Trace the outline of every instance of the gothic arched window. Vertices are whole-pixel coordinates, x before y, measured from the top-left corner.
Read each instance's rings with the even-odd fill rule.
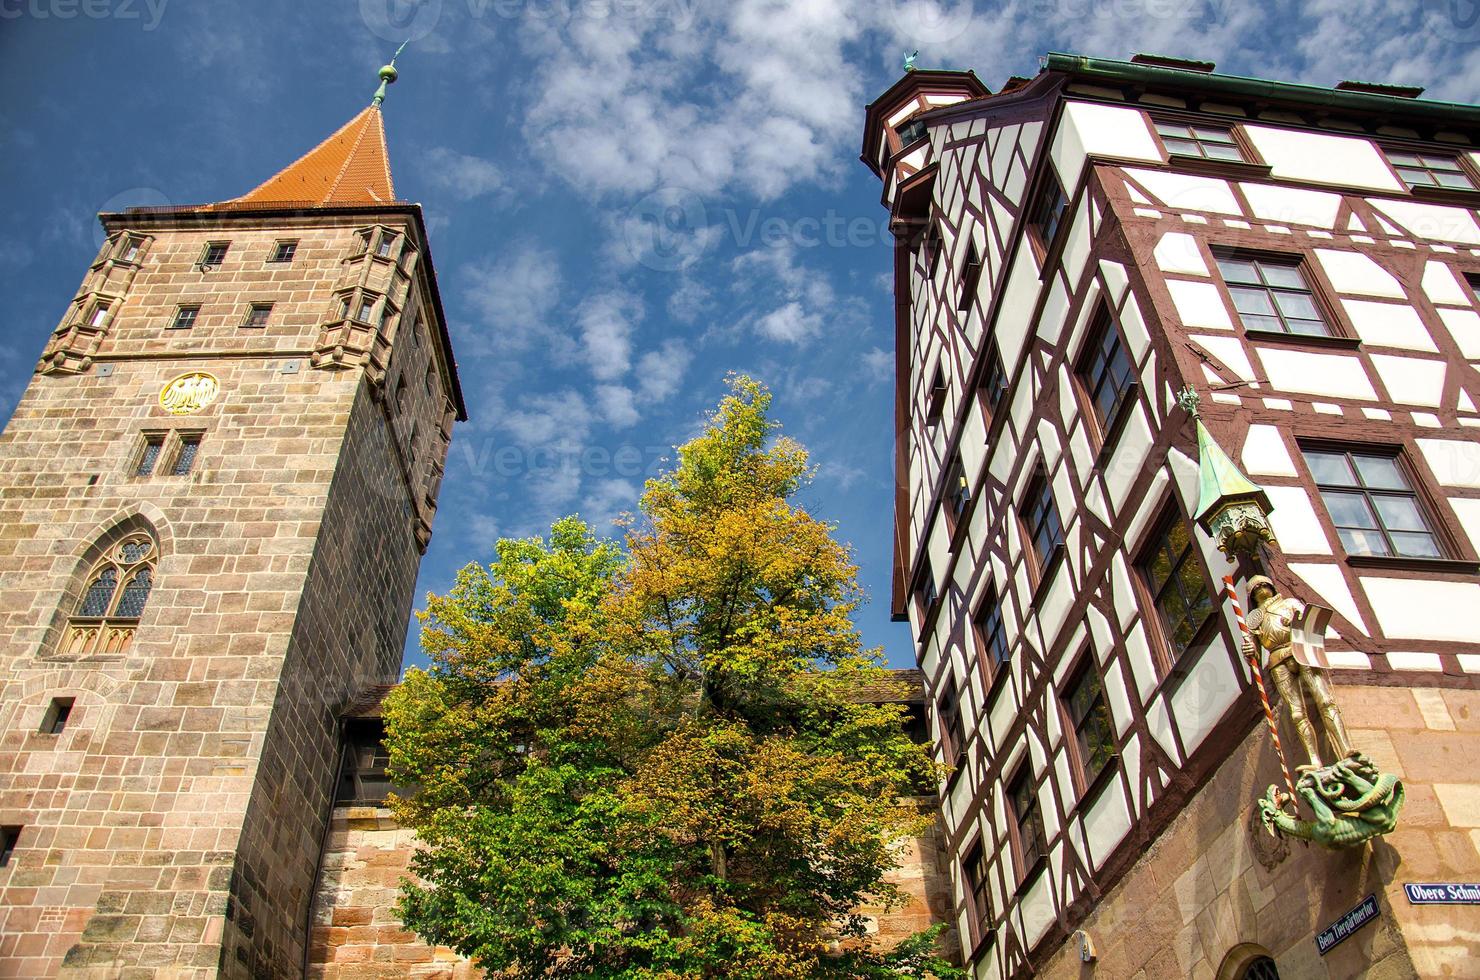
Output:
[[[127,651],[152,590],[157,549],[152,538],[145,533],[134,533],[111,545],[89,572],[81,600],[69,623],[63,652],[69,654],[119,654]]]

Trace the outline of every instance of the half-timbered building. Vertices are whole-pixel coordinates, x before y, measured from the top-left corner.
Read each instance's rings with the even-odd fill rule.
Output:
[[[1480,925],[1471,906],[1415,904],[1404,884],[1473,881],[1480,872],[1480,695],[1480,374],[1480,108],[1422,99],[1419,89],[1347,81],[1330,88],[1221,75],[1208,63],[1144,56],[1118,62],[1051,53],[1035,78],[1014,77],[994,93],[973,72],[912,70],[867,108],[862,160],[880,177],[893,231],[897,354],[894,616],[909,622],[928,685],[939,752],[954,771],[940,791],[963,955],[977,978],[1049,975],[1253,977],[1471,975],[1480,959]],[[1348,852],[1302,847],[1264,833],[1253,802],[1280,773],[1221,580],[1260,570],[1284,592],[1336,611],[1327,638],[1332,682],[1355,744],[1406,783],[1408,804],[1394,833]],[[1276,541],[1259,569],[1231,564],[1196,524],[1199,458],[1192,420],[1175,397],[1187,385],[1200,396],[1206,429],[1268,496]],[[1371,894],[1379,915],[1331,949],[1316,937]]]

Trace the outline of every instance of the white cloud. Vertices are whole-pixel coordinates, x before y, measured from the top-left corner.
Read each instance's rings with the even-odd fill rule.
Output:
[[[631,336],[635,323],[643,317],[643,303],[634,292],[609,291],[590,296],[580,307],[577,316],[581,333],[582,354],[592,374],[597,380],[611,381],[621,377],[629,370],[631,362]]]
[[[684,277],[670,295],[667,304],[667,310],[670,317],[685,323],[692,323],[712,306],[712,291],[696,278]]]
[[[732,263],[734,291],[743,295],[768,297],[770,309],[753,314],[746,321],[759,335],[771,340],[800,345],[822,334],[829,325],[840,317],[852,317],[857,307],[857,300],[841,301],[827,276],[802,264],[796,246],[784,243],[774,247],[762,247],[740,255]]]
[[[638,487],[631,481],[619,478],[610,478],[598,481],[586,495],[581,507],[581,515],[599,534],[610,533],[613,520],[622,513],[635,510],[639,492]]]
[[[540,341],[541,346],[554,346],[556,354],[569,352],[570,342],[548,324],[547,319],[558,303],[562,282],[558,259],[552,250],[536,247],[524,247],[500,256],[486,258],[459,269],[459,277],[464,284],[463,297],[484,321],[471,330],[463,329],[457,338],[458,352],[525,351]]]
[[[654,403],[664,401],[676,392],[693,358],[693,354],[684,342],[676,338],[669,338],[656,350],[644,354],[639,360],[637,370],[637,379],[643,398]]]
[[[770,339],[790,343],[799,344],[819,334],[822,329],[822,318],[819,313],[806,311],[798,301],[785,304],[759,318],[754,325],[758,333]]]
[[[570,448],[578,445],[588,434],[593,418],[591,409],[579,392],[568,389],[558,392],[526,397],[516,406],[511,406],[498,415],[499,426],[510,434],[514,441],[525,446],[546,446]]]
[[[505,184],[502,173],[493,163],[480,157],[464,154],[446,147],[438,146],[428,151],[417,160],[429,183],[457,200],[466,201],[502,190]]]
[[[633,391],[625,386],[604,384],[596,387],[596,400],[606,422],[618,428],[630,427],[639,421],[640,415],[636,407]]]
[[[895,368],[895,357],[893,353],[874,346],[862,355],[863,368],[872,382],[884,381],[891,377]]]

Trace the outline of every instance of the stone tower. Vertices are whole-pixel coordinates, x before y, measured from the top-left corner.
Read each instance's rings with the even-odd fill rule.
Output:
[[[284,977],[302,974],[310,907],[340,756],[339,714],[359,689],[397,677],[420,558],[428,542],[453,422],[465,416],[420,207],[395,198],[380,107],[384,84],[374,102],[313,150],[246,195],[224,203],[101,214],[107,242],[87,269],[0,443],[0,977]]]

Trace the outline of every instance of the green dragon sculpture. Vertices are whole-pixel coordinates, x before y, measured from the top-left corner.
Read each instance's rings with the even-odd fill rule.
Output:
[[[1290,794],[1273,785],[1258,803],[1264,825],[1271,834],[1315,842],[1332,849],[1352,847],[1394,830],[1405,796],[1402,782],[1395,776],[1382,772],[1358,750],[1326,767],[1301,766],[1295,792],[1316,816],[1313,821],[1302,820],[1285,808],[1293,801]]]

